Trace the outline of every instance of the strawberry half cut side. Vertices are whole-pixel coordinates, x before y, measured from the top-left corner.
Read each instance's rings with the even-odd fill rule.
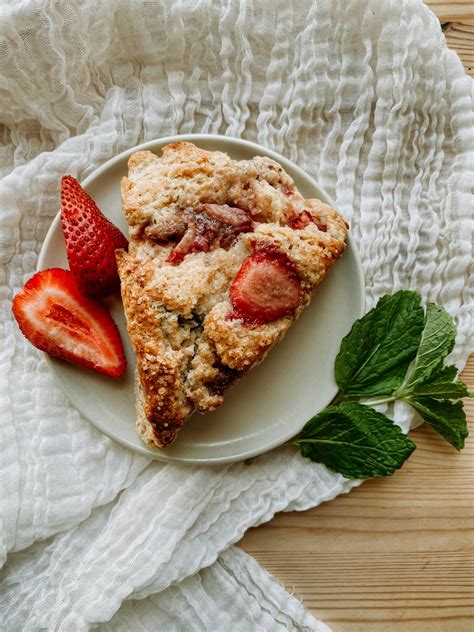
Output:
[[[117,377],[123,374],[127,366],[119,331],[106,307],[98,301],[85,296],[80,290],[72,272],[58,268],[51,268],[35,274],[15,296],[13,302],[13,313],[24,336],[37,348],[51,355],[112,377]]]
[[[66,243],[66,249],[70,269],[77,279],[80,289],[89,296],[97,298],[104,298],[118,289],[120,284],[115,256],[115,249],[127,249],[128,241],[121,231],[104,216],[92,199],[72,176],[63,176],[61,183],[61,221]]]
[[[264,246],[245,259],[230,289],[230,299],[235,311],[230,314],[231,318],[242,318],[246,324],[260,324],[273,321],[279,318],[290,314],[299,306],[302,296],[301,283],[294,265],[284,253],[271,246]]]

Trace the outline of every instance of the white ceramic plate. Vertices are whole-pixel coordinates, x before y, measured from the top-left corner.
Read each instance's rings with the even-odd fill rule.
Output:
[[[222,463],[242,460],[265,452],[287,441],[299,432],[307,420],[331,401],[337,391],[333,373],[334,362],[341,340],[364,309],[364,284],[361,264],[350,238],[345,254],[316,291],[315,297],[298,322],[292,326],[283,341],[272,350],[264,362],[254,369],[227,392],[225,404],[216,411],[203,415],[195,414],[180,433],[175,444],[163,450],[147,448],[136,435],[133,385],[134,357],[126,330],[124,314],[119,298],[108,299],[108,304],[121,332],[128,363],[127,373],[121,378],[114,380],[47,356],[52,369],[72,404],[99,429],[125,446],[154,458],[169,461],[191,463]],[[159,153],[165,144],[179,140],[190,140],[205,149],[226,151],[233,159],[249,159],[256,155],[266,155],[279,162],[294,180],[297,187],[306,198],[315,197],[333,205],[329,197],[305,172],[283,157],[256,144],[236,139],[213,135],[188,135],[152,141],[133,148],[108,161],[85,180],[83,186],[106,215],[127,234],[127,229],[121,207],[119,182],[122,176],[127,174],[127,160],[134,151],[146,149]],[[37,268],[68,267],[63,236],[58,215],[51,225],[40,254]]]

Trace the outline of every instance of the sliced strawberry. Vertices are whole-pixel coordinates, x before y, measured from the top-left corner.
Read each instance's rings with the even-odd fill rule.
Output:
[[[80,290],[73,274],[67,270],[53,268],[36,273],[15,296],[13,302],[13,313],[23,334],[33,345],[49,354],[113,377],[119,376],[125,371],[126,363],[119,332],[106,307],[99,301],[86,297]]]
[[[62,180],[61,197],[61,221],[66,241],[66,249],[70,268],[77,279],[81,290],[90,297],[102,298],[107,296],[119,288],[119,280],[115,256],[115,250],[121,248],[126,249],[128,245],[127,240],[120,230],[103,215],[92,199],[72,176],[64,176]]]
[[[230,317],[237,318],[243,318],[247,324],[259,324],[273,321],[294,311],[300,303],[302,297],[300,280],[293,264],[284,253],[271,246],[261,248],[254,254],[245,259],[230,289],[230,298],[235,311]]]

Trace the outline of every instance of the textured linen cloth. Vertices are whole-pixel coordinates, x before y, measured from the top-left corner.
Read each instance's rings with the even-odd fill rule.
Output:
[[[72,408],[50,374],[42,354],[24,340],[11,316],[11,298],[34,272],[41,243],[58,208],[60,177],[69,172],[81,180],[112,156],[143,141],[177,133],[207,132],[247,138],[284,154],[310,173],[330,194],[349,223],[364,265],[368,308],[382,294],[403,288],[419,290],[426,299],[444,305],[457,321],[458,333],[452,359],[461,369],[472,347],[473,291],[470,269],[472,260],[474,145],[472,84],[456,55],[448,50],[436,18],[417,0],[336,1],[316,0],[199,0],[154,2],[117,0],[63,2],[14,0],[0,6],[0,311],[1,342],[0,357],[0,561],[3,565],[0,588],[0,629],[5,630],[84,630],[98,626],[104,630],[327,630],[246,554],[232,546],[249,527],[269,520],[278,511],[302,510],[349,491],[355,483],[301,457],[293,447],[284,447],[249,462],[217,467],[192,467],[150,462],[106,438]],[[401,405],[390,411],[406,431],[414,419]]]

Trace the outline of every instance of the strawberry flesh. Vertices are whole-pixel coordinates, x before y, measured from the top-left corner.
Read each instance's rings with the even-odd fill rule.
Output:
[[[181,239],[169,255],[167,262],[176,265],[182,262],[186,255],[193,252],[207,252],[215,247],[229,248],[234,242],[240,233],[253,231],[253,222],[248,214],[243,210],[237,207],[231,207],[227,205],[203,204],[193,209],[187,209],[186,216],[187,227]]]
[[[285,254],[272,246],[262,246],[244,261],[230,289],[230,297],[234,310],[228,317],[233,318],[240,318],[248,325],[257,325],[273,321],[281,317],[289,315],[299,306],[302,296],[301,283],[294,265]]]
[[[53,268],[36,273],[15,296],[13,302],[13,313],[24,336],[37,348],[51,355],[113,377],[121,376],[127,367],[119,332],[105,305],[98,301],[84,295],[80,290],[73,274],[69,271],[58,268]]]
[[[288,223],[290,227],[295,230],[301,230],[313,222],[321,232],[327,232],[327,225],[325,221],[318,217],[313,216],[309,211],[305,210],[295,218]]]
[[[301,213],[289,223],[290,227],[295,230],[300,230],[304,228],[313,222],[313,218],[309,212],[305,210]]]
[[[121,248],[126,249],[128,245],[127,240],[120,230],[105,217],[92,199],[72,176],[63,176],[61,185],[61,221],[66,243],[66,248],[70,269],[76,278],[81,290],[89,296],[97,298],[104,298],[119,288],[119,279],[114,251]]]

